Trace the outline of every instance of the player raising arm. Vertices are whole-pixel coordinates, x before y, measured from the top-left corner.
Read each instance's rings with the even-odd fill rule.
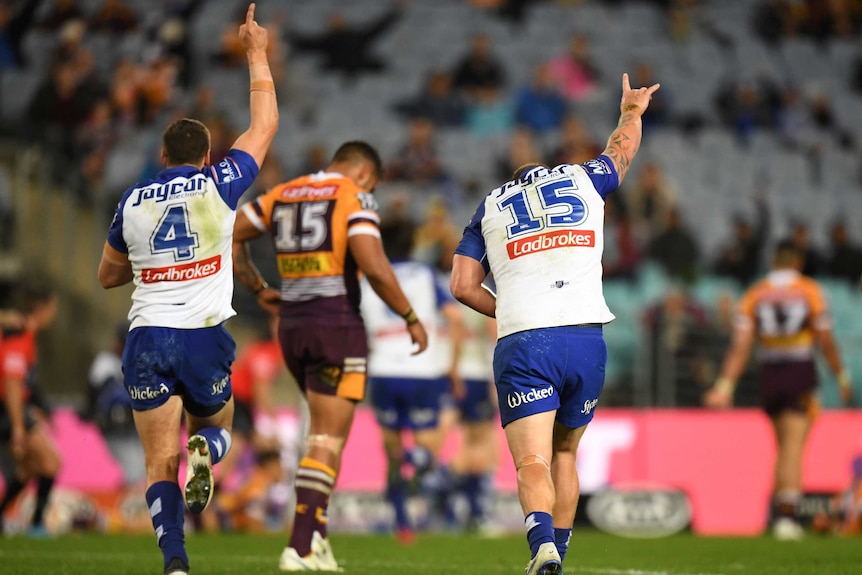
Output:
[[[123,194],[108,235],[98,273],[101,285],[107,289],[135,281],[129,318],[131,325],[123,355],[123,370],[136,425],[146,456],[147,500],[163,557],[166,575],[187,574],[188,559],[184,543],[182,498],[177,478],[180,455],[177,439],[185,411],[189,437],[185,500],[191,512],[200,513],[211,500],[214,485],[212,467],[229,452],[234,408],[229,378],[236,345],[222,323],[233,315],[232,233],[238,199],[253,182],[277,129],[278,115],[275,89],[266,54],[267,32],[254,21],[255,5],[251,3],[238,35],[248,55],[251,123],[224,158],[211,163],[209,130],[198,120],[179,119],[164,131],[161,157],[166,167],[155,178],[136,185]]]
[[[451,289],[455,297],[475,310],[498,319],[498,338],[493,364],[502,424],[517,472],[518,489],[532,557],[526,575],[560,575],[579,497],[576,454],[579,441],[594,413],[603,385],[607,354],[601,326],[613,319],[602,294],[602,266],[604,199],[626,175],[641,142],[641,117],[658,85],[632,90],[624,73],[620,120],[602,155],[583,164],[549,168],[535,163],[518,168],[510,181],[489,193],[466,228],[454,256]],[[496,284],[496,298],[481,285],[490,271]]]

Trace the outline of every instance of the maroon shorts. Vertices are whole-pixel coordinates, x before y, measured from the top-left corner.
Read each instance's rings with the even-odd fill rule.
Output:
[[[287,367],[303,391],[309,390],[328,395],[335,395],[353,400],[360,401],[364,399],[366,387],[366,368],[368,349],[365,329],[361,326],[333,326],[311,325],[301,326],[293,325],[285,326],[281,323],[278,332],[282,351]]]
[[[765,363],[760,366],[760,377],[761,403],[764,410],[768,415],[773,416],[785,411],[807,412],[813,414],[816,407],[815,392],[818,384],[816,368],[813,361],[786,361]]]

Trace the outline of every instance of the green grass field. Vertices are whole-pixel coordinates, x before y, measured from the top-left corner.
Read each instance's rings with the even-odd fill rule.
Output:
[[[576,532],[564,568],[567,575],[862,575],[862,544],[859,540],[813,537],[798,543],[777,542],[768,538],[702,538],[686,535],[656,540],[630,540],[590,531]],[[401,547],[391,538],[383,536],[336,536],[332,538],[334,552],[348,575],[449,575],[453,574],[488,575],[523,575],[528,552],[524,538],[478,539],[465,536],[422,535],[412,547]],[[21,537],[0,539],[0,575],[93,575],[98,574],[161,575],[161,557],[153,536],[116,536],[82,535],[46,540],[32,540]],[[188,542],[193,575],[237,575],[278,574],[278,557],[286,539],[280,536],[191,535]]]

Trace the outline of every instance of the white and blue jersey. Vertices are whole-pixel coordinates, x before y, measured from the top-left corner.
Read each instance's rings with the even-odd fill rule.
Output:
[[[219,164],[198,169],[192,166],[178,166],[162,170],[155,179],[143,182],[127,190],[121,198],[106,241],[117,251],[127,254],[132,267],[135,288],[129,318],[132,328],[150,326],[190,329],[214,326],[235,315],[231,302],[233,292],[232,235],[238,201],[257,175],[258,167],[252,157],[244,151],[233,149]]]
[[[495,352],[494,371],[503,424],[534,413],[558,409],[558,419],[567,425],[577,427],[589,421],[603,384],[606,353],[599,326],[614,319],[605,302],[602,291],[602,266],[604,206],[605,197],[619,186],[618,176],[611,160],[604,155],[583,164],[534,168],[491,192],[482,202],[467,227],[455,253],[478,260],[493,277],[496,285],[496,315],[498,327],[498,344]]]
[[[230,367],[236,346],[222,323],[235,314],[231,302],[233,292],[232,239],[237,203],[257,175],[258,167],[253,158],[244,151],[232,149],[220,163],[200,169],[185,165],[164,169],[155,178],[133,186],[123,194],[109,231],[107,241],[111,247],[129,256],[135,285],[129,317],[131,330],[123,355],[124,382],[136,410],[150,409],[162,404],[173,394],[183,394],[187,409],[195,415],[209,415],[230,397]]]
[[[410,295],[412,307],[425,326],[429,336],[427,351],[418,355],[411,355],[414,348],[404,320],[390,309],[373,290],[365,279],[362,283],[361,312],[369,338],[368,373],[371,385],[370,399],[380,425],[392,429],[422,429],[435,427],[438,421],[442,398],[449,386],[448,372],[452,364],[452,348],[445,335],[445,326],[441,311],[444,305],[455,302],[440,277],[428,265],[404,261],[391,264],[403,292]]]

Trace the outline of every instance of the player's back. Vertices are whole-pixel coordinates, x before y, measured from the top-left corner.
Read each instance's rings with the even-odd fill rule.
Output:
[[[489,267],[496,283],[498,331],[500,337],[528,329],[609,322],[614,318],[604,300],[601,283],[602,269],[604,197],[617,186],[616,175],[608,160],[600,158],[582,165],[561,165],[551,170],[543,167],[533,168],[515,180],[491,192],[477,215],[486,248]]]
[[[423,354],[413,355],[414,347],[403,318],[391,310],[375,292],[367,281],[362,281],[362,299],[361,310],[369,340],[370,351],[368,361],[368,372],[371,377],[396,377],[430,379],[445,376],[451,364],[451,346],[447,346],[442,333],[445,328],[440,310],[443,305],[453,301],[444,283],[434,270],[425,264],[408,261],[392,262],[394,273],[403,291],[409,294],[412,307],[425,326],[428,333],[428,348]]]
[[[362,190],[350,179],[338,173],[319,172],[280,184],[243,209],[257,228],[273,232],[278,268],[281,278],[281,308],[284,325],[359,324],[359,270],[349,251],[348,240],[353,234],[371,231],[377,235],[379,220],[374,199]]]
[[[759,360],[767,362],[793,360],[806,360],[813,357],[815,342],[815,330],[828,327],[829,321],[826,301],[816,281],[793,270],[776,270],[747,290],[740,302],[740,321],[755,328],[759,346],[758,351]]]
[[[110,246],[128,255],[134,276],[135,291],[129,316],[133,328],[147,326],[193,329],[218,325],[234,314],[231,303],[233,292],[232,265],[232,234],[237,201],[256,176],[257,167],[250,155],[238,150],[231,150],[226,158],[217,165],[199,168],[189,165],[171,167],[160,172],[156,178],[141,183],[127,190],[120,201],[108,238]]]

